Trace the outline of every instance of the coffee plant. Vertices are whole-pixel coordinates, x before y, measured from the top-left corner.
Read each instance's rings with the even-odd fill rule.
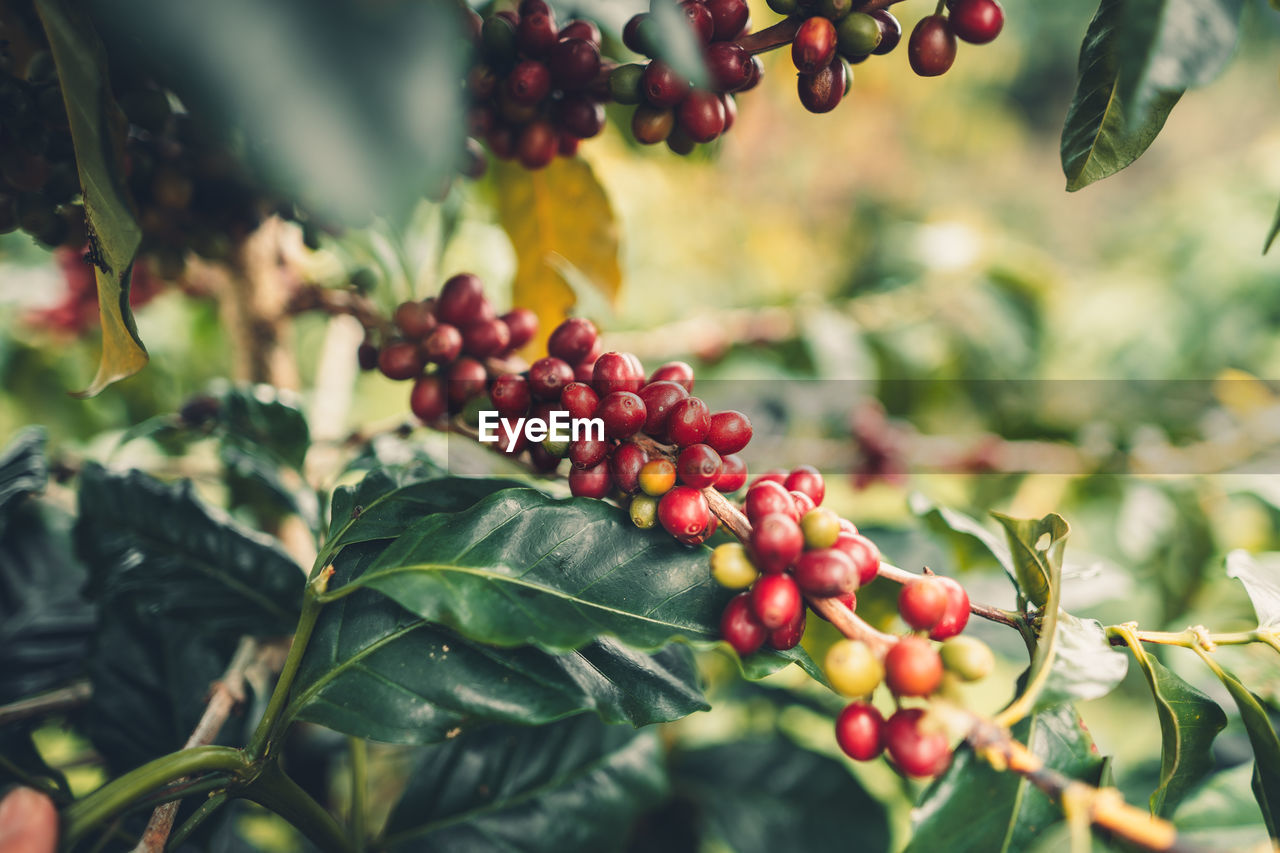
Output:
[[[999,0],[655,0],[646,8],[591,2],[394,3],[168,4],[148,0],[14,0],[0,8],[0,233],[33,240],[64,289],[14,322],[52,351],[89,340],[101,353],[78,412],[118,395],[121,416],[76,447],[51,425],[24,424],[0,457],[0,850],[650,851],[1275,849],[1280,842],[1280,578],[1274,553],[1220,552],[1204,507],[1217,499],[1145,481],[1114,501],[1116,473],[1161,473],[1150,430],[1070,449],[1043,409],[1023,419],[1028,389],[980,389],[992,429],[956,450],[905,422],[934,390],[886,381],[862,394],[842,383],[756,382],[716,365],[727,349],[756,347],[784,358],[800,335],[783,310],[635,332],[613,310],[623,278],[622,222],[586,156],[609,145],[661,168],[683,168],[665,153],[718,157],[773,76],[785,76],[804,112],[855,110],[864,63],[923,78],[1003,61],[1021,5]],[[1237,46],[1245,0],[1102,0],[1084,36],[1059,148],[1069,191],[1127,168],[1150,147],[1181,95],[1216,78]],[[1121,547],[1163,606],[1096,610],[1137,596],[1113,560],[1067,552],[1072,527],[1059,512],[991,512],[989,522],[913,493],[910,525],[891,526],[867,495],[899,489],[926,468],[971,479],[982,506],[1036,507],[1047,487],[1018,467],[1027,454],[1053,457],[1136,533]],[[182,383],[177,406],[130,395],[153,372],[132,310],[151,304],[209,307],[222,353],[201,330],[175,332],[210,384]],[[1267,384],[1237,371],[1213,388],[1213,412],[1170,415],[1169,434],[1187,440],[1237,417],[1225,449],[1204,437],[1205,452],[1262,458],[1279,404]],[[1158,730],[1159,750],[1131,769],[1101,751],[1085,721],[1098,701],[1140,691],[1144,710],[1121,725]],[[495,222],[513,247],[511,287],[449,253]],[[33,412],[68,388],[36,381],[11,390]],[[395,397],[389,418],[365,413],[352,385]],[[719,226],[696,210],[670,210],[696,239]],[[1181,396],[1160,390],[1111,402],[1120,413]],[[678,285],[682,314],[704,307],[691,283]],[[407,250],[420,231],[434,231],[429,250]],[[1249,492],[1275,511],[1274,488]],[[1230,596],[1253,606],[1243,625]]]

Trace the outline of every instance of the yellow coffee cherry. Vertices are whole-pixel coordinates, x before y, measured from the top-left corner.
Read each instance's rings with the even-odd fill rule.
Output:
[[[824,661],[824,670],[830,684],[837,692],[850,697],[861,697],[872,693],[884,678],[884,666],[865,642],[845,639],[837,642],[830,647]]]
[[[712,552],[710,561],[713,578],[721,585],[730,589],[746,589],[758,578],[758,572],[750,560],[744,548],[740,543],[732,542],[717,546]]]

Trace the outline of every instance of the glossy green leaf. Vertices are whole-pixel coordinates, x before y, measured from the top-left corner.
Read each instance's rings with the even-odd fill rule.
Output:
[[[1245,587],[1257,615],[1259,627],[1266,628],[1280,627],[1280,555],[1270,554],[1253,556],[1242,550],[1236,550],[1227,555],[1226,572],[1229,577],[1239,580]]]
[[[1096,699],[1109,693],[1124,679],[1128,668],[1128,655],[1111,646],[1102,625],[1095,620],[1081,620],[1066,612],[1060,612],[1052,641],[1053,656],[1043,688],[1033,707],[1040,709],[1068,701]]]
[[[1152,102],[1163,93],[1179,93],[1212,81],[1229,60],[1236,44],[1243,0],[1125,0],[1122,16],[1115,37],[1118,48],[1118,84],[1116,96],[1121,102],[1132,106],[1128,117],[1131,123],[1147,111]]]
[[[1179,836],[1185,843],[1212,849],[1234,850],[1267,849],[1270,844],[1268,831],[1251,790],[1253,763],[1245,763],[1216,774],[1196,790],[1188,795],[1174,814],[1173,821],[1178,830]]]
[[[426,750],[386,825],[384,847],[394,851],[444,851],[463,853],[500,850],[515,853],[587,853],[618,848],[636,815],[667,792],[667,780],[657,733],[603,724],[593,718],[577,718],[537,728],[495,727],[468,734]]]
[[[914,812],[915,827],[907,853],[930,853],[944,849],[950,853],[985,853],[1027,850],[1044,830],[1062,820],[1061,808],[1023,777],[1013,773],[997,771],[976,756],[966,744],[956,750],[951,767],[928,788]],[[1072,778],[1096,785],[1104,763],[1076,710],[1066,705],[1035,714],[1015,725],[1011,733],[1052,768]]]
[[[27,495],[42,492],[48,480],[48,466],[44,451],[47,435],[43,427],[29,427],[19,432],[0,456],[0,534],[7,526],[9,513],[12,507]]]
[[[1008,546],[999,536],[968,515],[934,503],[919,493],[913,493],[909,498],[909,505],[912,512],[923,520],[934,533],[948,541],[953,547],[957,564],[961,566],[998,564],[1017,585],[1018,578]]]
[[[130,195],[125,184],[124,149],[126,122],[111,94],[107,73],[106,53],[82,4],[64,0],[36,0],[35,6],[43,24],[56,65],[68,117],[95,266],[102,331],[102,354],[97,374],[82,396],[93,396],[112,383],[136,373],[144,367],[148,357],[138,334],[129,303],[129,284],[133,261],[141,241],[141,230],[133,216]]]
[[[1153,143],[1181,92],[1161,92],[1153,95],[1148,106],[1140,111],[1122,101],[1119,90],[1119,57],[1126,49],[1117,36],[1127,0],[1102,0],[1085,36],[1079,58],[1077,87],[1065,121],[1061,142],[1061,156],[1068,191],[1074,191],[1117,172],[1134,162]]]
[[[1056,586],[1061,572],[1063,549],[1071,528],[1058,514],[1051,514],[1039,520],[1017,519],[998,513],[991,514],[1005,529],[1015,576],[1020,589],[1027,600],[1038,607],[1045,605],[1050,597],[1051,586]]]
[[[130,600],[147,613],[172,617],[230,634],[287,634],[293,629],[299,611],[304,575],[274,539],[235,523],[231,518],[198,500],[190,482],[168,485],[136,471],[118,474],[90,464],[81,475],[76,541],[80,554],[90,568],[89,594],[97,601]]]
[[[1263,704],[1255,694],[1206,656],[1206,660],[1230,694],[1238,709],[1254,754],[1255,761],[1252,788],[1273,842],[1280,842],[1280,741]]]
[[[889,842],[888,818],[884,806],[865,791],[843,763],[808,750],[780,736],[767,739],[741,740],[695,749],[677,751],[670,760],[672,781],[677,797],[694,808],[705,849],[719,844],[738,853],[772,853],[785,850],[842,850],[851,848],[870,851],[887,850]]]

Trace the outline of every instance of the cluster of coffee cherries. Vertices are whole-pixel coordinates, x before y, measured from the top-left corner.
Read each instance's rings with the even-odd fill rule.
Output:
[[[358,356],[363,370],[377,369],[391,380],[413,381],[409,407],[424,423],[439,424],[448,414],[460,412],[469,402],[485,393],[491,374],[486,360],[503,357],[529,342],[537,334],[538,322],[533,312],[519,307],[499,317],[485,295],[481,280],[471,273],[461,273],[448,279],[437,297],[401,303],[393,312],[393,328],[384,330],[380,342],[372,334],[360,346]]]
[[[483,138],[494,155],[502,159],[516,159],[529,170],[543,168],[558,156],[573,156],[581,140],[598,135],[605,121],[603,101],[608,97],[600,50],[601,33],[594,23],[575,19],[558,29],[553,10],[542,0],[522,0],[517,11],[500,11],[482,22],[478,47],[480,61],[470,69],[466,83],[470,99],[469,130],[473,136]],[[467,173],[474,177],[485,165],[472,144],[468,149]]]
[[[798,73],[797,92],[802,105],[812,113],[827,113],[839,104],[852,84],[852,73],[849,65],[864,62],[869,56],[889,53],[899,44],[902,31],[899,22],[889,11],[882,9],[867,13],[853,11],[853,0],[818,0],[814,2],[798,2],[794,0],[770,0],[770,8],[800,22],[791,45],[791,56]]]
[[[942,75],[953,65],[957,52],[957,38],[972,44],[986,44],[995,39],[1003,28],[1004,12],[998,0],[947,0],[946,13],[927,16],[917,23],[908,41],[908,58],[913,71],[920,76],[929,77]]]

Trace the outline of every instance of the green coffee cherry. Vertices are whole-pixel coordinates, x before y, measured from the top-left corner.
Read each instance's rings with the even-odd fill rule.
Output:
[[[993,654],[988,646],[978,639],[961,635],[952,638],[942,643],[941,654],[944,668],[964,681],[976,681],[982,679],[992,671],[995,662]]]
[[[645,66],[640,64],[625,64],[617,67],[609,75],[609,88],[612,99],[621,104],[628,105],[638,104],[642,101],[641,81]]]
[[[852,10],[853,4],[853,0],[819,0],[818,7],[820,14],[834,22],[838,22],[847,16]]]
[[[841,56],[851,59],[865,56],[872,53],[879,45],[882,36],[879,24],[871,15],[864,13],[852,13],[840,20],[836,26],[837,48]]]
[[[562,458],[567,454],[570,442],[554,441],[547,439],[542,442],[543,448],[551,455],[556,458]]]
[[[631,499],[629,510],[631,520],[636,527],[642,529],[652,529],[657,523],[657,513],[658,501],[646,495],[637,495]]]
[[[823,508],[816,508],[806,513],[801,520],[801,525],[804,536],[806,548],[811,549],[829,548],[835,544],[840,532],[840,519],[833,511]]]
[[[767,4],[772,11],[784,16],[790,16],[798,9],[798,0],[766,0]]]
[[[740,543],[734,542],[718,545],[711,553],[711,569],[713,577],[720,585],[730,589],[746,589],[758,578],[758,572],[750,560],[744,548]]]

